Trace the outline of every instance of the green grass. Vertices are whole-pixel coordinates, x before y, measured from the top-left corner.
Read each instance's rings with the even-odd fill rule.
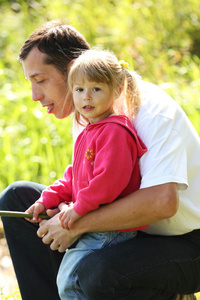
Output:
[[[0,192],[8,185],[17,180],[31,180],[49,185],[62,176],[65,168],[72,161],[72,122],[70,117],[65,120],[58,120],[53,116],[49,116],[41,106],[31,101],[30,85],[25,81],[21,64],[17,60],[18,53],[22,44],[32,31],[47,21],[60,18],[78,29],[86,38],[92,46],[98,46],[114,51],[119,58],[128,62],[131,69],[135,70],[146,80],[159,85],[177,101],[183,108],[200,135],[200,52],[199,48],[200,38],[200,11],[199,0],[174,0],[102,0],[99,6],[99,0],[55,0],[49,2],[45,0],[25,1],[10,1],[0,0],[0,14],[4,16],[0,21],[0,157],[1,166],[0,171]],[[17,294],[8,297],[2,294],[2,300],[12,299],[20,299]],[[200,294],[197,295],[200,300]]]
[[[1,300],[22,300],[22,299],[18,290],[15,290],[17,291],[13,294],[8,296],[6,296],[0,291]],[[197,300],[200,300],[200,293],[196,293]]]
[[[4,287],[0,288],[0,299],[3,300],[22,300],[20,293],[18,289],[15,290],[17,291],[15,291],[10,295],[5,295],[4,290],[3,292],[3,288]]]
[[[41,106],[31,101],[30,85],[25,81],[21,64],[17,60],[18,52],[25,39],[34,29],[49,20],[61,18],[75,27],[83,34],[92,46],[97,46],[112,50],[117,54],[118,58],[126,60],[129,64],[131,69],[135,69],[146,80],[162,86],[183,108],[200,134],[200,101],[199,97],[200,93],[200,54],[197,46],[200,41],[199,33],[200,29],[200,9],[198,0],[185,1],[181,0],[174,1],[170,0],[135,0],[102,0],[100,7],[98,0],[56,0],[49,3],[45,0],[31,2],[21,1],[17,4],[9,5],[8,1],[0,0],[0,14],[5,16],[0,21],[0,154],[0,191],[15,180],[31,180],[49,185],[62,176],[65,168],[72,161],[72,130],[71,119],[58,120],[53,116],[49,116]]]

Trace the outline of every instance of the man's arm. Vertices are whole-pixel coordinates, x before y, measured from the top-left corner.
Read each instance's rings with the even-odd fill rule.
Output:
[[[125,229],[137,227],[142,226],[146,224],[150,224],[163,219],[171,217],[175,214],[178,208],[178,202],[177,183],[168,183],[166,184],[160,185],[139,190],[125,197],[110,204],[101,207],[92,214],[92,212],[88,214],[88,217],[82,220],[82,222],[76,226],[80,227],[83,232],[98,231],[105,231]]]
[[[164,184],[139,190],[123,198],[109,204],[102,206],[96,210],[90,212],[75,223],[70,231],[62,228],[59,219],[58,215],[47,221],[42,221],[38,232],[38,236],[43,238],[43,242],[46,244],[51,244],[51,249],[60,251],[61,252],[65,251],[69,246],[73,244],[80,235],[87,232],[104,231],[118,230],[138,227],[146,224],[150,224],[163,219],[171,217],[175,214],[178,208],[178,200],[177,183],[167,183]]]

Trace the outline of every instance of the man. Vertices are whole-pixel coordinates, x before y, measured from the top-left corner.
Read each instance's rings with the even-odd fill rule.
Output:
[[[3,218],[4,226],[7,240],[23,299],[59,299],[55,283],[57,271],[64,251],[76,241],[80,235],[86,232],[125,229],[150,224],[147,233],[139,233],[138,238],[94,252],[82,260],[77,271],[81,287],[87,299],[156,299],[161,300],[176,299],[177,294],[189,294],[200,290],[200,208],[199,201],[200,187],[199,183],[200,173],[200,144],[198,135],[181,109],[168,95],[155,86],[138,79],[142,98],[142,102],[138,115],[133,121],[139,135],[147,146],[148,151],[140,161],[142,181],[140,190],[122,199],[91,212],[76,222],[71,230],[62,229],[59,220],[58,209],[46,212],[53,217],[49,220],[41,222],[40,228],[22,219],[16,219]],[[43,27],[38,29],[27,39],[20,52],[19,57],[22,62],[26,78],[32,83],[32,100],[41,102],[42,106],[47,108],[47,113],[52,113],[58,118],[66,118],[73,110],[72,100],[67,87],[67,73],[71,63],[81,52],[89,47],[83,36],[71,27],[55,22],[49,22]],[[0,209],[9,210],[25,210],[37,200],[45,186],[28,182],[19,182],[11,184],[1,195]],[[43,287],[38,291],[39,284]],[[62,211],[62,205],[58,208]]]

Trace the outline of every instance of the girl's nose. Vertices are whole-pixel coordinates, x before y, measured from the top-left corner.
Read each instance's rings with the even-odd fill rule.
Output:
[[[91,100],[91,96],[89,91],[86,91],[84,95],[83,101],[84,100]]]

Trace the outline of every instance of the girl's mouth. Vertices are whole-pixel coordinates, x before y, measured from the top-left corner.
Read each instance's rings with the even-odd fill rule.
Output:
[[[84,111],[89,111],[93,109],[94,109],[94,107],[90,105],[85,105],[83,108]]]

